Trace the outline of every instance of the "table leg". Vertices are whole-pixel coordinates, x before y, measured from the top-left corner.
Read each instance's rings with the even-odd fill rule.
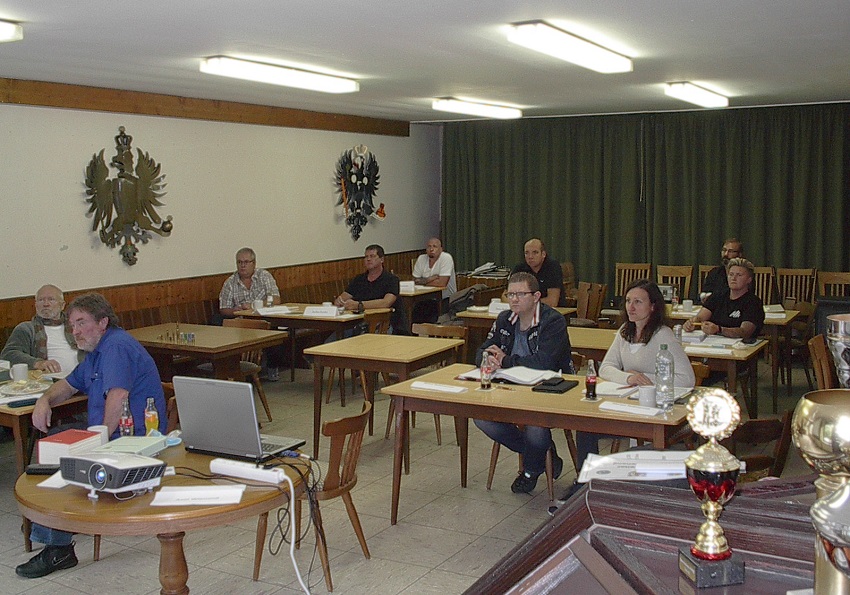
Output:
[[[12,429],[15,445],[16,470],[18,475],[23,474],[28,463],[27,456],[27,451],[29,435],[29,423],[31,416],[16,416],[12,425]]]
[[[319,438],[321,419],[323,375],[323,366],[316,360],[313,365],[314,371],[314,400],[313,457],[318,459],[319,451]]]
[[[393,468],[392,500],[391,511],[391,525],[397,524],[398,514],[398,509],[402,470],[402,461],[404,457],[404,448],[405,436],[407,432],[407,413],[404,408],[404,397],[392,397],[395,407],[395,434]]]
[[[369,436],[373,436],[374,416],[374,394],[377,381],[377,372],[366,372],[366,393],[364,396],[366,400],[371,403],[372,407],[370,411],[368,422],[368,432]]]
[[[161,546],[159,570],[159,575],[162,588],[161,595],[184,595],[190,593],[187,586],[188,574],[188,569],[183,548],[184,531],[178,533],[157,535]]]
[[[787,397],[790,399],[792,395],[791,378],[792,358],[792,347],[791,343],[792,335],[792,327],[790,323],[783,326],[785,338],[784,347],[784,354],[786,369],[786,374],[787,384],[786,382]],[[776,414],[778,410],[777,394],[774,394],[773,401],[773,413]]]
[[[461,485],[463,488],[467,487],[468,453],[468,418],[454,417],[455,425],[456,437],[460,450],[460,465]]]
[[[294,382],[295,378],[296,356],[296,329],[293,327],[289,327],[288,332],[290,337],[291,355],[291,382]]]
[[[268,517],[268,511],[258,516],[257,534],[256,536],[253,575],[253,581],[258,581],[260,569],[267,531]]]
[[[770,333],[769,339],[770,345],[770,352],[772,371],[772,389],[773,409],[775,413],[777,408],[778,392],[779,357],[778,332],[778,326],[774,325],[767,325]],[[789,379],[789,397],[790,395],[790,377]]]

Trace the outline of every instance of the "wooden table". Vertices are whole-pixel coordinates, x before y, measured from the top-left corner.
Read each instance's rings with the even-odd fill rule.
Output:
[[[188,570],[183,548],[183,538],[186,531],[214,527],[238,521],[248,517],[259,516],[255,556],[262,555],[268,511],[289,504],[290,498],[286,484],[248,486],[239,504],[214,506],[178,506],[170,507],[150,506],[154,494],[149,493],[119,502],[112,494],[102,493],[97,501],[89,500],[87,489],[77,486],[67,486],[58,490],[36,487],[46,477],[21,475],[15,486],[15,494],[21,514],[29,520],[54,528],[77,533],[118,536],[135,535],[156,535],[160,542],[159,576],[163,594],[184,594],[190,592],[187,586]],[[188,453],[180,446],[167,449],[158,457],[170,465],[189,467],[204,473],[209,473],[209,462],[213,457]],[[191,485],[212,485],[209,481],[183,476],[163,477],[162,485],[174,486]],[[301,479],[295,471],[285,468],[297,490],[301,485]],[[255,572],[259,567],[260,557],[256,557]],[[93,587],[94,592],[106,589]]]
[[[800,312],[796,310],[783,310],[783,318],[765,318],[764,325],[762,330],[768,334],[770,347],[772,374],[772,411],[777,414],[778,406],[779,347],[779,334],[781,329],[784,335],[784,358],[786,369],[786,383],[787,397],[791,399],[791,343],[792,327],[790,323],[799,316]],[[695,306],[692,312],[684,312],[680,306],[676,311],[672,311],[671,305],[667,305],[667,311],[668,319],[679,322],[690,318],[698,313],[700,306]]]
[[[377,373],[397,374],[402,381],[408,379],[413,371],[435,363],[447,361],[454,357],[455,348],[462,345],[464,340],[377,334],[366,334],[306,349],[304,353],[314,357],[314,405],[313,456],[318,457],[323,385],[323,371],[324,367],[360,370],[367,372],[367,390],[366,399],[374,404],[374,390]],[[369,420],[369,435],[373,433],[373,407]]]
[[[651,417],[600,411],[598,404],[606,399],[595,402],[581,401],[583,382],[565,394],[555,394],[532,392],[531,387],[512,385],[508,389],[476,390],[478,384],[467,381],[455,380],[458,375],[471,369],[470,365],[454,364],[419,377],[415,380],[466,387],[470,390],[462,393],[452,393],[412,389],[411,380],[383,388],[382,392],[391,395],[395,404],[395,434],[391,523],[396,524],[397,518],[403,454],[408,440],[408,418],[411,411],[450,415],[455,417],[456,430],[460,447],[460,471],[462,488],[467,486],[468,418],[617,435],[648,440],[658,449],[666,448],[670,437],[687,422],[685,406],[675,405],[670,413]],[[564,377],[580,380],[578,376]]]
[[[484,341],[486,334],[490,329],[498,316],[498,313],[494,314],[487,311],[471,311],[468,309],[461,312],[457,315],[470,330],[470,347],[469,352],[473,358],[478,347]],[[567,320],[574,315],[578,309],[571,307],[558,307],[554,309],[563,315]]]
[[[251,310],[244,310],[236,311],[235,315],[242,317],[266,320],[275,328],[284,326],[294,330],[303,329],[314,329],[319,331],[335,333],[338,339],[342,338],[345,331],[355,327],[363,321],[365,315],[348,312],[346,314],[332,317],[303,316],[304,307],[318,304],[285,303],[293,311],[288,314],[273,314],[263,315]],[[291,382],[295,379],[296,344],[294,332],[289,335],[291,350]],[[376,313],[388,311],[386,309],[367,310],[367,313]]]
[[[241,354],[247,351],[269,347],[283,343],[286,339],[286,335],[278,331],[271,331],[207,325],[164,323],[157,325],[128,330],[128,332],[142,344],[152,356],[156,363],[163,381],[170,381],[173,375],[173,360],[175,356],[189,356],[212,362],[214,377],[220,379],[244,380],[240,368]],[[195,333],[195,340],[193,344],[176,341],[178,333]]]
[[[33,410],[33,406],[14,408],[4,405],[0,405],[0,426],[12,428],[15,445],[16,470],[19,475],[23,473],[29,461],[28,445],[32,427],[31,414]],[[78,395],[52,408],[52,420],[57,420],[64,416],[68,416],[86,412],[87,408],[87,395]]]
[[[717,350],[716,353],[694,353],[685,345],[685,352],[691,360],[705,361],[711,370],[722,372],[726,374],[726,380],[729,392],[735,396],[737,390],[737,372],[739,364],[747,365],[749,375],[750,397],[744,401],[750,417],[754,419],[758,417],[757,364],[757,356],[762,350],[767,348],[767,342],[761,341],[744,349]],[[618,330],[578,327],[570,327],[568,331],[572,349],[600,362],[616,337]]]
[[[436,287],[416,285],[414,291],[409,291],[401,290],[399,296],[400,307],[404,308],[406,317],[405,319],[407,326],[405,330],[409,332],[411,330],[413,309],[416,303],[423,300],[436,300],[439,313],[441,307],[443,287]]]

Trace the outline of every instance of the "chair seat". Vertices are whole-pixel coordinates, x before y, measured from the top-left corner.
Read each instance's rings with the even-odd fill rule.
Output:
[[[592,320],[584,318],[569,318],[569,326],[588,328],[595,328],[599,326],[598,323]]]
[[[240,362],[240,371],[246,377],[250,375],[257,374],[261,371],[261,367],[258,365],[244,360]],[[207,362],[199,365],[195,368],[207,374],[213,374],[213,367],[211,363]]]

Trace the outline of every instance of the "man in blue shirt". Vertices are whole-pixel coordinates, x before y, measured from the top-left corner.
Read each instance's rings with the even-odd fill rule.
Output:
[[[52,422],[52,407],[66,400],[79,391],[88,395],[88,424],[93,425],[106,425],[112,438],[120,436],[118,426],[125,399],[129,399],[136,435],[145,435],[144,412],[147,398],[153,397],[160,419],[160,431],[164,432],[166,425],[166,405],[158,371],[152,358],[136,340],[120,327],[117,316],[109,303],[100,294],[88,294],[76,298],[68,308],[68,321],[78,348],[86,352],[86,357],[70,375],[52,385],[36,402],[32,415],[32,425],[47,434]],[[33,523],[31,539],[45,544],[45,548],[30,560],[16,568],[16,574],[26,578],[35,578],[78,565],[71,534]]]

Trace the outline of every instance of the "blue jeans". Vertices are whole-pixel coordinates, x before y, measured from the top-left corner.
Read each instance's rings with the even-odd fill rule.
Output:
[[[50,528],[36,523],[32,523],[30,536],[31,540],[45,545],[66,546],[72,544],[73,533]]]
[[[515,424],[474,419],[474,424],[493,440],[522,455],[524,471],[530,475],[537,476],[544,472],[546,453],[553,445],[550,428],[526,426],[521,430]]]

